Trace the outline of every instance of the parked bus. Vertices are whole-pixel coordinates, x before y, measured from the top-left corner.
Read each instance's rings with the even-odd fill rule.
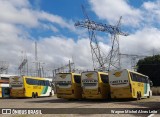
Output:
[[[56,76],[56,86],[57,98],[72,99],[80,99],[82,98],[82,94],[81,91],[82,93],[81,82],[81,75],[76,73],[58,73]]]
[[[139,100],[144,97],[146,97],[150,98],[151,95],[152,97],[152,92],[150,86],[151,82],[148,76],[146,76],[137,72],[131,71],[127,69],[123,69],[125,70],[113,70],[109,72],[109,81],[111,89],[111,98],[137,98],[135,99]]]
[[[48,78],[35,77],[27,76],[13,76],[15,77],[10,77],[10,96],[13,97],[29,97],[36,98],[42,96],[50,96],[54,95],[54,91],[52,89],[52,79]]]
[[[10,93],[9,92],[9,82],[5,80],[0,80],[0,98],[8,98]]]
[[[9,80],[10,76],[14,76],[15,75],[5,74],[0,74],[0,98],[6,98],[10,97],[10,91],[9,84]]]
[[[109,99],[110,97],[110,88],[109,84],[108,73],[104,72],[92,71],[85,71],[87,72],[82,72],[81,76],[82,86],[82,97],[86,99]]]

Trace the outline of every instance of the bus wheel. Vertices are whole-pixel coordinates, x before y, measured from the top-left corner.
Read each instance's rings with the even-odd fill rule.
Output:
[[[32,98],[35,98],[35,95],[32,91]]]
[[[137,94],[137,100],[139,100],[140,95],[138,91]]]
[[[51,91],[49,97],[52,97],[52,93]]]
[[[141,100],[141,91],[139,94],[139,100]]]
[[[108,99],[110,102],[111,98],[111,95],[109,93],[108,95]]]
[[[35,98],[38,98],[38,93],[36,91]]]
[[[149,98],[150,98],[150,93],[149,91],[149,96],[146,97]]]

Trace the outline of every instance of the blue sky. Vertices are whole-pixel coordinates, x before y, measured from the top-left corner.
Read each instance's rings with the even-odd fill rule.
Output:
[[[122,17],[122,30],[129,33],[130,35],[126,37],[122,36],[119,36],[120,42],[120,49],[121,53],[137,54],[144,55],[152,55],[154,49],[155,53],[160,53],[160,9],[160,0],[93,0],[0,0],[0,11],[6,11],[4,12],[0,12],[0,51],[2,55],[0,58],[0,60],[4,60],[9,61],[10,65],[11,71],[15,70],[20,63],[23,56],[21,52],[25,52],[29,60],[32,61],[34,60],[34,42],[37,41],[38,47],[38,57],[40,61],[45,61],[45,66],[49,69],[57,68],[59,66],[66,64],[70,59],[74,58],[75,63],[77,68],[82,69],[91,69],[92,65],[90,49],[88,34],[87,30],[79,27],[75,27],[74,24],[77,21],[81,21],[85,19],[81,8],[82,3],[85,7],[90,19],[101,23],[115,25],[121,15]],[[97,37],[99,41],[100,46],[103,52],[107,55],[111,47],[110,36],[106,33],[101,32],[97,32]]]
[[[85,19],[82,11],[81,7],[82,3],[85,7],[88,15],[92,20],[99,22],[103,22],[105,24],[110,24],[110,22],[108,22],[108,19],[104,18],[99,18],[95,12],[94,12],[92,4],[86,0],[77,0],[79,1],[71,0],[66,0],[68,1],[60,0],[30,0],[31,6],[32,4],[32,9],[35,9],[40,11],[44,11],[48,13],[57,15],[63,18],[68,21],[72,21],[73,22],[72,25],[74,25],[74,22],[83,20]],[[69,29],[59,27],[58,25],[54,24],[55,25],[61,30],[58,32],[54,32],[50,30],[44,30],[40,28],[36,29],[38,28],[29,29],[28,31],[34,38],[39,39],[44,37],[48,37],[54,35],[62,36],[60,35],[62,35],[73,38],[76,40],[79,35],[78,35],[74,32],[67,30]],[[141,11],[144,2],[154,2],[157,0],[136,0],[138,1],[132,0],[122,0],[125,1],[131,8],[140,9]],[[130,33],[134,33],[137,29],[141,28],[147,24],[140,23],[138,24],[142,26],[132,26],[132,24],[125,26],[124,26],[122,22],[122,29]],[[152,26],[157,27],[159,27],[159,23],[158,25],[157,22],[151,22],[153,23]],[[51,23],[47,21],[43,22],[48,25],[52,24]],[[104,33],[100,33],[98,34],[102,36],[106,36],[106,34],[104,35]],[[117,17],[117,21],[112,22],[111,24],[114,25],[118,20],[118,18]],[[109,15],[111,14],[106,14]],[[124,20],[126,19],[121,19]]]
[[[45,11],[49,13],[58,15],[62,17],[67,20],[72,20],[73,22],[78,21],[78,20],[83,18],[84,17],[81,9],[81,4],[85,3],[85,0],[77,0],[79,1],[71,0],[66,0],[68,1],[60,0],[36,0],[34,1],[32,0],[30,1],[33,7],[33,8]],[[53,35],[53,34],[57,35],[61,35],[62,34],[69,37],[78,37],[75,34],[70,31],[64,30],[66,29],[61,29],[61,32],[59,33],[55,33],[51,31],[47,30],[44,34],[44,29],[42,34],[41,30],[33,29],[34,31],[32,32],[34,37],[36,38],[38,36],[42,37],[49,36]],[[46,23],[48,23],[47,21]]]

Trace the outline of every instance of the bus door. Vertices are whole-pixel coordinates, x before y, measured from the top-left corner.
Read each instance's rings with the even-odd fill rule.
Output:
[[[2,97],[5,98],[10,96],[10,91],[9,87],[2,87]]]
[[[150,87],[149,80],[148,76],[145,80],[144,78],[144,96],[147,95],[149,95]]]

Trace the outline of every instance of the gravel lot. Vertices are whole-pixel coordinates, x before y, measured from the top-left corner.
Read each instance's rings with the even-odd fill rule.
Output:
[[[0,99],[0,108],[127,108],[159,108],[160,110],[160,96],[154,96],[149,99],[143,99],[139,101],[133,100],[114,100],[110,101],[102,100],[71,100],[71,101],[63,99],[57,99],[56,96],[52,96],[54,97],[47,97],[32,99],[33,98],[28,98],[10,99]],[[43,115],[37,115],[36,116],[54,116],[64,117],[68,116],[72,117],[77,116],[79,117],[84,116],[96,117],[98,116],[102,117],[115,116],[136,116],[136,114],[118,114],[120,115],[114,114],[113,115],[107,114],[101,114],[97,115],[93,114],[56,114],[54,115],[47,114]],[[36,115],[3,115],[3,116],[8,117],[8,116],[19,117],[34,116]],[[147,116],[150,114],[142,114],[138,116]],[[157,116],[159,115],[155,115],[155,117]]]

